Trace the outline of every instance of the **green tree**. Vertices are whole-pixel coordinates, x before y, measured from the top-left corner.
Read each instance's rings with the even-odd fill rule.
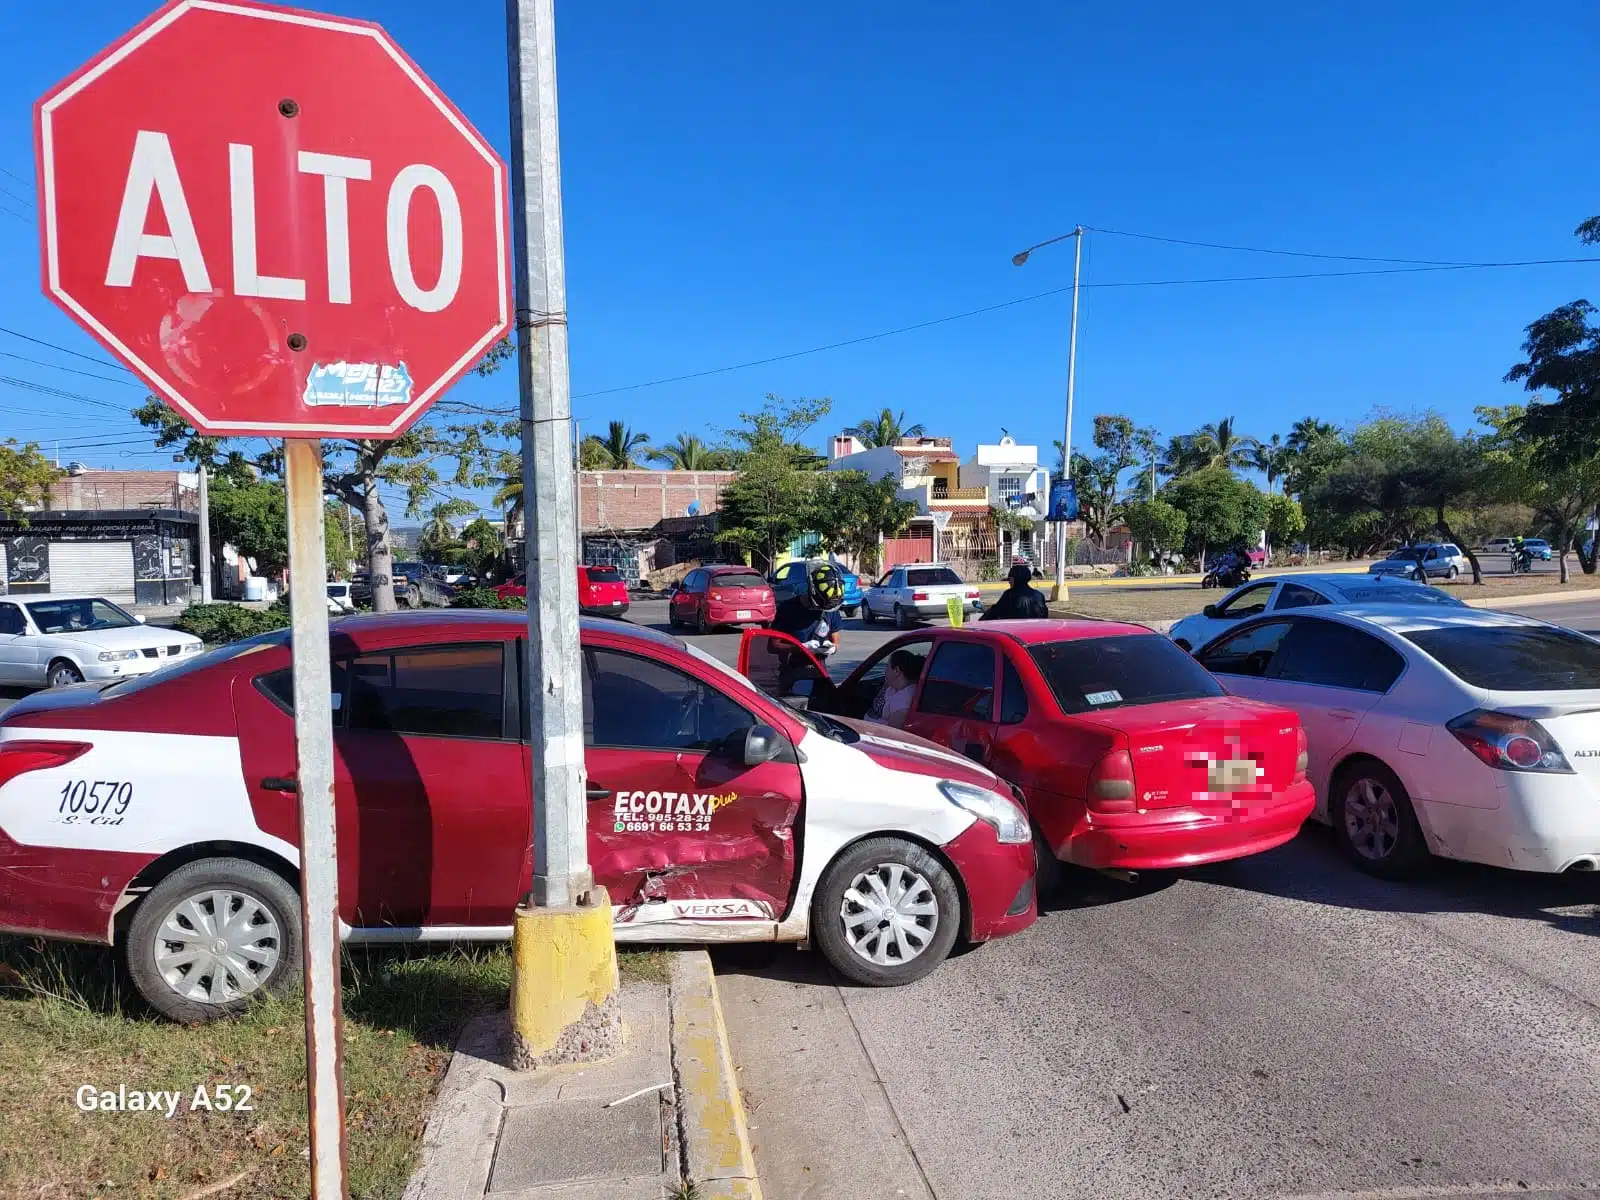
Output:
[[[462,551],[458,561],[465,566],[481,581],[497,573],[504,559],[504,539],[500,527],[493,522],[481,516],[466,525],[459,534]]]
[[[1256,438],[1237,434],[1233,417],[1229,416],[1213,423],[1206,424],[1190,436],[1191,446],[1204,463],[1201,469],[1220,467],[1230,469],[1251,467],[1259,443]]]
[[[211,481],[208,490],[213,552],[219,561],[223,544],[229,545],[256,564],[256,572],[268,576],[279,576],[288,566],[286,493],[282,482],[246,478],[224,471]],[[325,506],[324,523],[325,548],[329,567],[342,572],[351,556],[343,504],[331,503]]]
[[[1156,436],[1154,430],[1137,427],[1129,417],[1118,414],[1100,414],[1093,418],[1093,443],[1099,452],[1092,456],[1075,451],[1073,458],[1073,479],[1076,486],[1080,512],[1087,534],[1104,548],[1108,531],[1116,519],[1122,479],[1126,471],[1152,461],[1156,453]]]
[[[819,476],[812,500],[813,510],[812,527],[819,534],[826,549],[855,555],[864,573],[876,573],[881,538],[899,535],[917,512],[915,504],[898,498],[898,483],[892,478],[871,480],[860,471],[836,471]]]
[[[1551,466],[1540,452],[1540,445],[1526,434],[1523,418],[1526,411],[1519,406],[1477,408],[1480,421],[1489,431],[1484,446],[1487,480],[1485,489],[1491,496],[1529,505],[1540,528],[1557,550],[1562,584],[1568,582],[1567,552],[1578,542],[1586,520],[1600,505],[1600,457],[1571,461],[1562,466]],[[1580,564],[1586,574],[1595,572],[1595,555],[1579,546]]]
[[[423,562],[443,564],[457,564],[465,547],[458,535],[455,526],[456,520],[476,511],[476,506],[464,499],[452,498],[433,505],[429,510],[418,540],[418,552]]]
[[[584,469],[611,469],[618,470],[635,469],[640,466],[639,456],[647,450],[649,439],[647,434],[634,432],[621,421],[609,421],[608,433],[602,438],[585,439],[585,445],[592,441],[605,451],[606,467]]]
[[[19,443],[13,437],[0,441],[0,513],[9,518],[22,516],[26,507],[46,507],[51,485],[65,473],[43,456],[35,442]]]
[[[901,439],[925,436],[925,426],[920,423],[905,425],[905,411],[897,413],[885,406],[878,414],[845,429],[842,433],[857,438],[867,448],[891,446]]]
[[[1290,465],[1291,453],[1279,435],[1275,433],[1267,441],[1259,441],[1252,451],[1251,465],[1266,476],[1269,494],[1273,492],[1277,482],[1284,474]]]
[[[1154,560],[1165,554],[1181,550],[1185,544],[1188,520],[1184,512],[1160,497],[1154,500],[1130,500],[1123,505],[1123,517],[1135,542]]]
[[[728,457],[726,452],[712,447],[693,434],[680,433],[670,442],[649,451],[649,459],[665,464],[669,469],[694,471],[728,470]]]
[[[1258,488],[1234,475],[1227,467],[1219,465],[1205,468],[1176,480],[1167,486],[1162,497],[1187,517],[1185,551],[1203,566],[1210,548],[1255,544],[1266,523],[1266,497]]]
[[[1299,419],[1293,426],[1284,443],[1284,462],[1281,469],[1284,480],[1284,492],[1303,500],[1306,493],[1324,480],[1347,448],[1338,428],[1330,423],[1313,417]]]
[[[742,426],[724,431],[740,475],[724,489],[718,521],[717,542],[756,557],[764,570],[811,521],[818,473],[811,468],[815,454],[794,440],[826,414],[832,403],[826,399],[788,401],[769,393],[761,410],[741,414]]]
[[[1284,495],[1269,493],[1267,497],[1266,519],[1265,526],[1269,548],[1291,545],[1304,534],[1306,527],[1305,517],[1300,504],[1292,498]]]

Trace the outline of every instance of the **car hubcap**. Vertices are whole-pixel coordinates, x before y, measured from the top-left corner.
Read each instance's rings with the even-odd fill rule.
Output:
[[[217,890],[186,897],[169,912],[159,928],[154,958],[158,970],[171,989],[187,1000],[223,1005],[254,993],[271,977],[279,961],[283,941],[277,919],[268,907],[251,894],[230,890]]]
[[[1345,826],[1350,842],[1363,857],[1376,861],[1387,857],[1395,849],[1399,834],[1399,811],[1394,798],[1382,784],[1370,778],[1364,778],[1357,781],[1347,794],[1345,804]]]
[[[840,912],[846,938],[853,951],[867,962],[880,966],[900,965],[915,959],[929,946],[937,930],[939,917],[938,902],[930,883],[922,875],[900,863],[883,863],[857,875],[845,892]]]

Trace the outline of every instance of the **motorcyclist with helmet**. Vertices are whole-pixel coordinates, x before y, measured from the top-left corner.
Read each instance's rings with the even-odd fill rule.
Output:
[[[1526,544],[1523,535],[1515,535],[1512,540],[1511,552],[1512,556],[1512,569],[1513,573],[1530,571],[1531,567],[1532,555]]]
[[[837,650],[838,632],[842,625],[840,610],[844,597],[844,583],[840,572],[832,564],[823,562],[812,565],[808,570],[805,590],[779,603],[776,610],[772,628],[793,636],[820,658],[826,658]]]

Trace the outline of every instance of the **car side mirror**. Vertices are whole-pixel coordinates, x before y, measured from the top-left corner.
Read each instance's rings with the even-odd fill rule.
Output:
[[[137,623],[142,625],[146,623],[146,617],[141,614],[135,614],[134,619]]]
[[[1215,604],[1207,603],[1202,610],[1202,615],[1211,619],[1216,619],[1222,616],[1221,612]]]
[[[788,744],[783,735],[769,725],[757,724],[747,730],[744,738],[742,759],[745,767],[753,767],[772,762],[784,760],[788,751]]]

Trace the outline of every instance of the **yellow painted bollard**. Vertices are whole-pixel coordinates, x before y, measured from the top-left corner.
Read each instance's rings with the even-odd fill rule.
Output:
[[[951,596],[946,599],[947,613],[951,627],[959,627],[963,624],[964,614],[964,601],[962,597],[956,596]]]

